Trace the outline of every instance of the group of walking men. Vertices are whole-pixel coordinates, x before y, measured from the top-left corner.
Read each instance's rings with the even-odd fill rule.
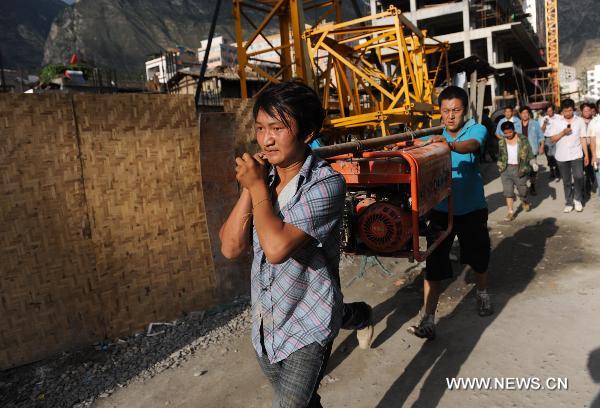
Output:
[[[515,216],[515,198],[520,199],[523,210],[529,211],[531,207],[528,196],[537,194],[536,186],[539,156],[546,154],[550,180],[557,180],[562,178],[565,198],[565,206],[562,212],[569,213],[573,211],[582,212],[585,200],[591,196],[592,189],[600,184],[600,175],[598,171],[598,164],[600,140],[600,117],[597,113],[600,100],[597,104],[585,103],[580,106],[579,114],[576,114],[576,107],[573,99],[564,99],[560,106],[560,113],[556,113],[554,105],[547,106],[544,114],[535,120],[531,109],[526,106],[519,108],[519,116],[515,115],[513,107],[509,106],[504,109],[504,116],[498,123],[494,132],[497,140],[497,152],[489,151],[492,158],[496,160],[500,171],[504,195],[508,210],[505,220],[512,221]],[[488,145],[494,144],[488,140]]]

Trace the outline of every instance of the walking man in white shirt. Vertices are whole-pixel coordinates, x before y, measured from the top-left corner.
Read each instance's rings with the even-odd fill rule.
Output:
[[[550,172],[550,179],[552,180],[560,178],[560,173],[554,156],[556,147],[554,143],[551,140],[551,136],[557,132],[553,132],[552,124],[562,116],[555,114],[555,109],[554,105],[549,105],[546,109],[546,115],[541,118],[540,121],[541,128],[544,133],[544,148]]]
[[[590,124],[593,118],[593,110],[596,106],[592,103],[584,103],[580,105],[581,117],[585,124],[584,137],[586,145],[581,147],[588,153],[588,157],[592,157],[591,146]],[[584,168],[584,198],[589,199],[591,195],[595,181],[594,171],[591,160]]]
[[[574,208],[577,212],[583,211],[583,167],[588,164],[589,160],[587,150],[582,148],[586,146],[585,139],[585,122],[579,117],[574,116],[575,104],[572,99],[565,99],[561,104],[562,118],[557,119],[552,125],[552,132],[551,141],[556,144],[556,148],[555,157],[563,180],[565,199],[564,213],[572,212]]]
[[[590,141],[591,153],[592,157],[591,160],[594,173],[596,179],[597,189],[597,196],[600,198],[600,132],[600,115],[596,115],[589,124],[588,129],[588,136],[590,136]],[[600,99],[597,104],[597,106],[600,107]]]

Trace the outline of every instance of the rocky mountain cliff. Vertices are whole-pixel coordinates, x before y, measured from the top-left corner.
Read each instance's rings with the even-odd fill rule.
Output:
[[[196,49],[201,39],[206,38],[216,0],[80,0],[69,6],[58,0],[0,0],[0,46],[4,54],[5,66],[22,67],[40,65],[43,56],[43,62],[65,63],[74,50],[84,59],[122,71],[140,71],[147,56],[175,45],[181,45]],[[561,61],[567,64],[576,66],[580,74],[585,69],[600,62],[600,0],[559,0],[559,28]],[[233,38],[232,0],[223,0],[217,30],[218,34]],[[349,0],[345,0],[343,4],[348,18],[353,18],[354,14]],[[368,2],[361,0],[363,8]]]
[[[73,52],[77,52],[82,59],[90,61],[100,66],[109,66],[120,71],[140,71],[148,55],[178,45],[197,48],[201,40],[207,36],[214,7],[214,1],[200,0],[81,0],[66,9],[57,17],[52,26],[44,48],[44,63],[57,63],[66,61]],[[219,31],[229,36],[233,21],[230,1],[224,0],[222,4]]]
[[[600,0],[558,0],[558,6],[559,28],[559,51],[561,62],[576,67],[579,75],[596,64],[600,64]]]
[[[10,68],[27,68],[40,66],[42,61],[44,44],[54,18],[67,6],[61,0],[0,0],[0,48],[3,54],[4,66]]]
[[[63,62],[75,51],[84,59],[100,65],[110,66],[120,71],[129,71],[142,69],[147,56],[178,44],[194,49],[198,47],[201,40],[207,38],[216,0],[79,0],[73,6],[66,9],[53,23],[44,49],[44,62]],[[234,39],[233,0],[222,0],[216,33],[232,40]],[[343,12],[354,18],[355,14],[350,1],[346,1]],[[365,11],[369,1],[359,0]],[[249,30],[248,24],[244,23],[245,27]],[[253,12],[247,12],[251,17]]]

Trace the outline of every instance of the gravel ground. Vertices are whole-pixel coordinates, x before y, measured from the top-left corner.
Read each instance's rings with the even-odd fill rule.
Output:
[[[96,398],[103,398],[112,394],[115,390],[136,382],[145,381],[170,368],[179,366],[193,356],[196,352],[217,344],[222,348],[229,339],[246,330],[250,324],[249,298],[241,298],[228,305],[201,312],[193,313],[182,319],[164,324],[152,324],[148,331],[126,338],[115,339],[110,342],[106,341],[78,351],[63,353],[53,358],[0,373],[0,407],[6,408],[21,407],[89,407]],[[205,372],[199,372],[193,375],[201,376]]]

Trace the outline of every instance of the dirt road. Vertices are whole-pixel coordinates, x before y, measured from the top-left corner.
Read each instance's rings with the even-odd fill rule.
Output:
[[[533,198],[534,209],[528,213],[520,213],[512,223],[502,221],[505,214],[500,182],[489,165],[486,191],[490,212],[490,233],[492,237],[491,288],[497,313],[483,319],[476,314],[472,274],[455,265],[458,276],[448,284],[438,312],[438,335],[436,340],[427,343],[408,334],[405,329],[416,320],[422,297],[420,277],[410,285],[411,277],[421,268],[401,260],[384,260],[386,267],[394,273],[392,277],[383,276],[376,267],[369,268],[366,276],[344,290],[346,301],[365,300],[373,305],[376,324],[373,348],[366,351],[358,349],[354,334],[343,330],[336,341],[321,392],[326,407],[570,407],[600,407],[600,200],[595,195],[582,213],[563,214],[562,183],[548,182],[547,172],[540,174],[539,195]],[[94,407],[270,407],[271,391],[255,360],[248,333],[240,333],[239,337],[205,350],[180,367],[165,372],[150,380],[121,389],[110,397],[97,400]],[[447,378],[497,378],[496,389],[464,390],[448,390]],[[345,262],[343,281],[347,283],[358,272],[357,260]],[[528,380],[547,389],[531,390],[499,389],[503,380],[505,388],[517,388],[517,382]],[[568,389],[552,390],[547,388],[563,384],[566,378]],[[399,278],[410,283],[399,288],[393,284]]]

